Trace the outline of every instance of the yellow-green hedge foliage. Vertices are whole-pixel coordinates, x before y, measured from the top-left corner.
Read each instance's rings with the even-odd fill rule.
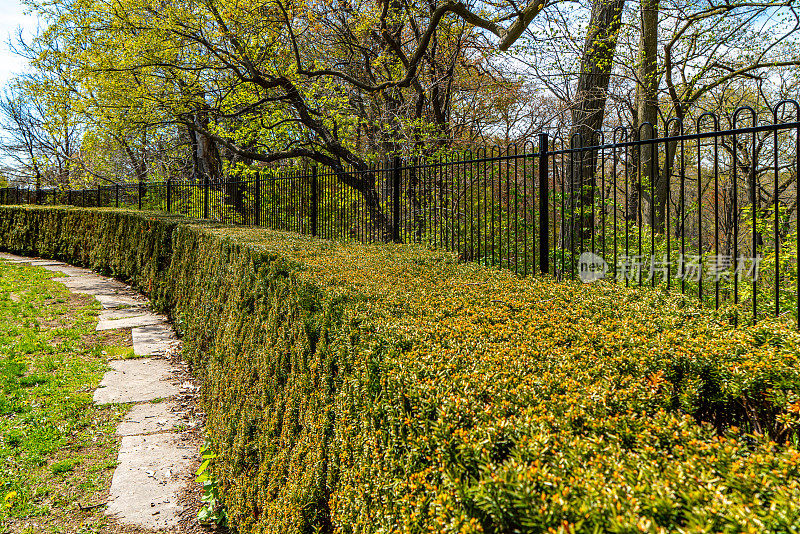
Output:
[[[797,444],[800,404],[799,335],[778,321],[735,329],[679,297],[606,285],[559,284],[547,279],[521,279],[511,273],[455,263],[453,256],[409,246],[340,244],[292,234],[212,225],[178,218],[123,211],[0,207],[0,248],[55,258],[94,267],[133,281],[172,316],[183,337],[186,356],[202,381],[209,434],[219,458],[216,470],[232,524],[242,533],[379,532],[787,532],[800,530],[800,455]]]

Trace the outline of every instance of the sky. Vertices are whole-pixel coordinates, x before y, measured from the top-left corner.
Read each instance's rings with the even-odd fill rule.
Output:
[[[18,29],[22,28],[24,34],[30,36],[37,30],[37,20],[35,16],[25,14],[25,8],[16,0],[0,0],[0,87],[4,86],[9,79],[26,68],[26,63],[10,51],[9,40],[15,40]]]
[[[11,52],[9,45],[9,40],[15,40],[19,29],[23,29],[23,35],[31,36],[37,29],[37,20],[35,16],[25,14],[25,8],[16,0],[0,0],[0,96],[7,82],[16,74],[25,71],[27,62],[23,60]],[[0,167],[8,163],[7,159],[0,156]],[[5,134],[4,130],[0,127],[0,138]]]

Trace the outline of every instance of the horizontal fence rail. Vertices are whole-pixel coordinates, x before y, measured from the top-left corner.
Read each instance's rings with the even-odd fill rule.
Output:
[[[767,120],[746,106],[725,117],[731,127],[722,129],[720,117],[706,112],[689,127],[677,119],[663,123],[663,133],[649,123],[634,131],[623,128],[564,138],[540,134],[537,143],[484,148],[425,159],[394,158],[368,168],[334,170],[305,165],[282,169],[264,169],[240,179],[124,184],[77,190],[64,190],[9,187],[0,189],[0,203],[120,207],[165,211],[190,217],[299,232],[330,239],[413,242],[457,252],[459,259],[510,270],[524,276],[540,273],[588,282],[603,278],[629,286],[656,286],[694,296],[707,305],[724,311],[734,323],[753,323],[770,316],[798,317],[800,310],[800,279],[797,272],[800,147],[800,104],[789,100],[778,104]]]

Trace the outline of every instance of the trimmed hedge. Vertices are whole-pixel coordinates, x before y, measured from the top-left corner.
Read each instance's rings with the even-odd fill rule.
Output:
[[[173,217],[122,211],[3,206],[0,210],[0,248],[83,264],[132,281],[172,316],[184,340],[185,355],[202,381],[209,435],[219,457],[215,467],[231,522],[240,532],[519,532],[564,531],[787,532],[800,530],[800,455],[797,444],[800,410],[799,334],[777,320],[737,329],[680,297],[600,283],[589,286],[515,277],[512,273],[456,263],[454,256],[409,246],[343,244],[265,230],[227,227]]]

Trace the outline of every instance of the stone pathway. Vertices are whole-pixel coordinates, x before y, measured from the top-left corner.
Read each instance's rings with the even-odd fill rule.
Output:
[[[52,280],[62,283],[73,292],[93,295],[103,306],[96,330],[131,329],[134,354],[143,358],[109,361],[110,368],[94,393],[95,404],[136,403],[116,429],[121,441],[117,466],[113,475],[106,512],[123,524],[151,530],[172,529],[177,527],[183,509],[179,502],[179,495],[191,477],[191,466],[198,453],[192,440],[183,438],[188,429],[197,425],[186,411],[186,407],[174,399],[181,393],[195,388],[191,383],[181,383],[179,377],[186,373],[162,357],[176,350],[180,343],[166,317],[153,313],[149,308],[149,301],[121,282],[101,276],[89,270],[54,261],[28,258],[0,253],[0,259],[15,263],[27,263],[66,275]]]

